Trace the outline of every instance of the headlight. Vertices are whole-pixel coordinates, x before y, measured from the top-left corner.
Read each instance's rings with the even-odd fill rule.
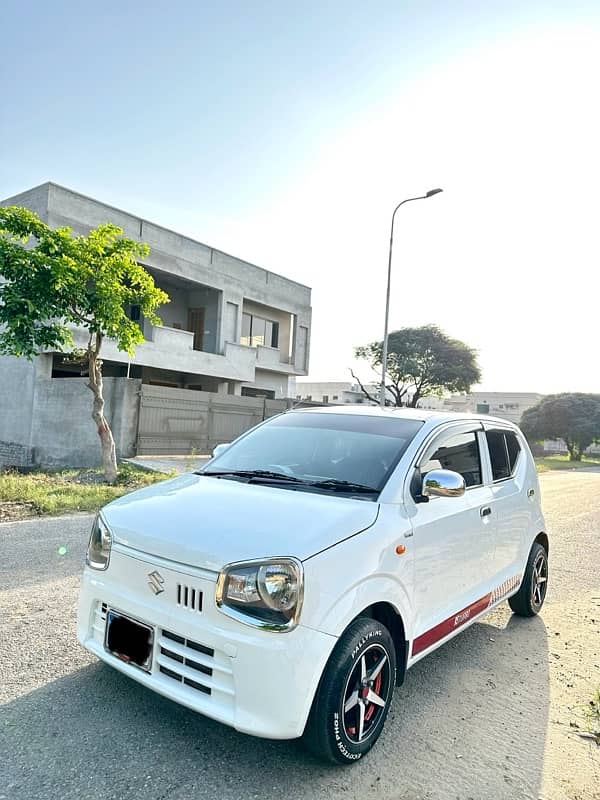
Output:
[[[303,591],[303,572],[301,563],[294,558],[280,558],[262,561],[244,562],[228,565],[219,575],[216,592],[216,603],[223,612],[248,624],[271,630],[282,631],[295,627],[301,610]]]
[[[94,569],[101,570],[106,570],[109,564],[112,541],[112,535],[99,513],[95,518],[89,540],[86,556],[86,561],[87,565]]]

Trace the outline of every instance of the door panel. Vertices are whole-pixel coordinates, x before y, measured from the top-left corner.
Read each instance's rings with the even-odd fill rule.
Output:
[[[193,349],[201,351],[203,348],[204,324],[205,308],[189,308],[188,313],[188,331],[193,332],[194,334]]]
[[[515,433],[508,429],[494,429],[486,427],[485,437],[487,441],[492,475],[493,511],[496,517],[494,564],[495,580],[499,585],[504,579],[515,576],[522,570],[523,554],[527,536],[533,520],[533,505],[526,500],[527,459],[526,454]]]
[[[467,491],[462,498],[432,498],[429,503],[416,505],[417,511],[413,520],[415,564],[415,631],[418,636],[433,627],[449,616],[468,605],[487,591],[490,582],[482,573],[482,562],[492,558],[494,550],[494,515],[482,516],[480,511],[491,504],[492,494],[489,487],[478,487]]]
[[[488,591],[493,568],[495,517],[490,513],[493,496],[491,488],[484,484],[477,432],[481,426],[474,424],[470,430],[453,430],[440,434],[425,451],[419,461],[416,473],[422,476],[431,469],[442,467],[460,472],[469,486],[462,497],[434,497],[427,503],[415,503],[412,496],[407,502],[412,505],[413,546],[415,569],[415,638],[426,634],[454,614],[469,606]]]

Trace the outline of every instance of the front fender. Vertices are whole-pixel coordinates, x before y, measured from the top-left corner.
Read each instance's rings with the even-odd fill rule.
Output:
[[[388,506],[375,525],[362,533],[304,561],[305,581],[304,605],[301,620],[302,624],[328,634],[339,637],[353,619],[374,603],[386,602],[401,616],[407,640],[413,636],[412,623],[413,569],[412,538],[404,538],[404,532],[411,527],[401,508]],[[400,543],[406,548],[401,555],[395,551]]]

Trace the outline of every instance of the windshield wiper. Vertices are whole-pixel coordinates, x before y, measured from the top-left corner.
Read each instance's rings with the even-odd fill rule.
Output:
[[[267,470],[206,470],[199,471],[195,474],[222,477],[230,476],[235,477],[241,477],[251,479],[264,479],[276,481],[290,482],[302,484],[307,484],[307,481],[297,477]]]
[[[373,487],[348,481],[333,479],[309,480],[268,470],[200,470],[195,474],[219,477],[236,477],[245,478],[253,482],[265,481],[271,483],[291,483],[303,486],[333,491],[369,494],[376,494],[380,491]]]
[[[345,491],[359,493],[377,493],[380,491],[373,487],[361,484],[343,480],[331,479],[325,479],[327,480],[322,480],[310,482],[309,485],[315,487],[326,489],[330,489],[334,491]]]

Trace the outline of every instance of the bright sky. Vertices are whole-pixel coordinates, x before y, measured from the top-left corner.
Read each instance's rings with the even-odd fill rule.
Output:
[[[598,355],[600,143],[600,4],[596,1],[431,0],[360,2],[353,0],[221,2],[54,2],[3,0],[2,15],[3,98],[0,107],[0,196],[5,197],[49,179],[161,223],[313,287],[312,380],[347,380],[354,346],[382,338],[390,215],[397,202],[440,185],[444,194],[404,206],[397,215],[390,328],[434,322],[479,350],[485,391],[600,391]]]

